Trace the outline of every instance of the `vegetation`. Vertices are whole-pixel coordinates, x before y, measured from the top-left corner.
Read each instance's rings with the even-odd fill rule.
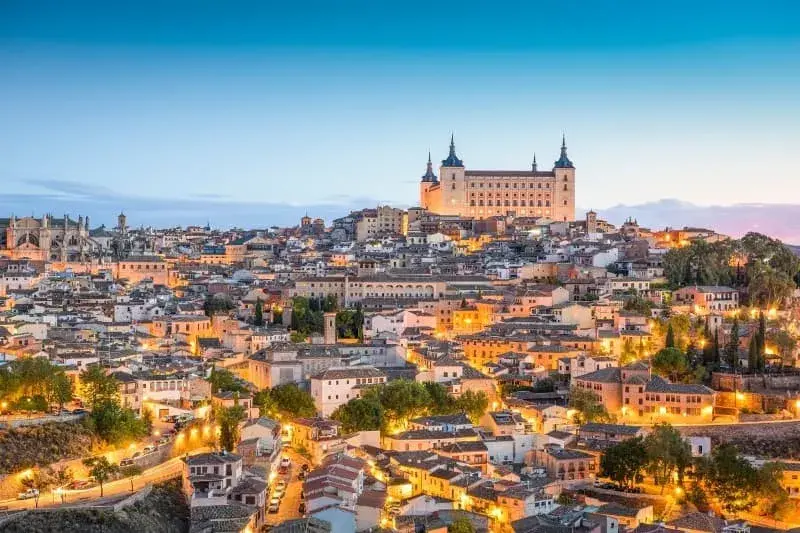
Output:
[[[631,488],[642,479],[642,473],[647,464],[647,454],[642,436],[626,440],[607,449],[600,460],[601,475],[610,478],[619,485],[626,488]]]
[[[119,465],[112,463],[104,456],[87,458],[82,462],[89,468],[88,473],[90,477],[99,484],[101,498],[104,494],[104,484],[119,472]]]
[[[46,411],[49,405],[56,405],[61,407],[72,399],[73,391],[71,382],[62,369],[51,363],[48,359],[39,357],[17,359],[0,368],[0,398],[8,402],[18,409],[29,411]]]
[[[105,370],[98,366],[92,366],[83,372],[80,377],[83,394],[92,410],[87,420],[87,424],[98,436],[109,444],[118,445],[131,440],[136,440],[149,434],[152,428],[152,422],[149,411],[140,419],[133,410],[124,407],[119,403],[117,383],[113,376],[106,374]]]
[[[264,326],[263,306],[262,302],[260,298],[258,298],[255,305],[254,313],[254,317],[253,324],[256,326]]]
[[[778,306],[789,296],[795,287],[800,269],[800,259],[787,247],[778,240],[756,233],[749,233],[739,240],[729,240],[712,243],[698,240],[685,247],[672,249],[664,256],[664,269],[671,286],[675,288],[690,285],[726,285],[746,290],[750,304],[763,308]]]
[[[247,392],[248,390],[242,381],[233,373],[226,369],[218,369],[213,365],[207,380],[211,383],[212,393],[216,393],[220,391],[241,392]]]
[[[661,486],[662,493],[666,485],[676,478],[679,485],[683,484],[684,474],[691,465],[692,457],[690,448],[679,432],[668,424],[655,425],[653,432],[644,438],[638,437],[626,440],[609,448],[602,457],[600,465],[602,475],[610,478],[624,487],[632,487],[643,478],[645,472],[653,478],[656,485]]]
[[[26,514],[3,524],[3,531],[9,533],[131,533],[143,531],[155,533],[164,533],[189,530],[189,510],[179,482],[171,481],[153,487],[151,493],[142,500],[118,512],[109,510],[66,509]]]
[[[260,391],[255,395],[254,404],[258,406],[262,415],[269,416],[273,416],[280,415],[286,418],[300,418],[316,416],[317,412],[313,397],[307,392],[302,390],[294,383],[289,383]]]
[[[209,295],[205,299],[203,307],[205,315],[211,317],[218,314],[226,314],[237,307],[229,296],[223,293],[217,293],[219,294]]]
[[[473,524],[467,516],[460,515],[455,518],[451,524],[447,528],[448,533],[475,533],[475,528]]]
[[[63,422],[21,427],[0,431],[0,474],[12,473],[39,466],[43,467],[62,460],[78,458],[90,454],[96,437],[87,424],[76,422]]]
[[[391,433],[405,428],[409,420],[416,417],[430,415],[443,415],[464,412],[475,425],[485,413],[488,407],[488,398],[484,392],[465,391],[460,397],[450,396],[444,386],[438,383],[430,382],[422,383],[406,380],[396,380],[388,383],[374,386],[366,390],[361,398],[352,400],[338,408],[331,417],[341,422],[345,432],[380,429],[385,433]]]
[[[335,296],[330,295],[321,299],[314,298],[294,297],[292,303],[292,318],[291,329],[298,335],[294,338],[301,340],[313,333],[322,333],[324,328],[324,312],[336,312],[336,325],[338,337],[343,338],[363,339],[363,330],[364,316],[360,307],[353,309],[340,309]]]
[[[589,390],[576,387],[572,387],[570,391],[569,402],[569,407],[576,411],[573,416],[575,423],[582,424],[593,422],[605,423],[614,421],[611,416],[596,394]]]
[[[219,409],[216,415],[216,419],[220,426],[219,443],[220,448],[229,452],[233,452],[240,440],[240,433],[239,424],[245,417],[245,412],[243,407],[239,405],[235,405],[231,407]]]

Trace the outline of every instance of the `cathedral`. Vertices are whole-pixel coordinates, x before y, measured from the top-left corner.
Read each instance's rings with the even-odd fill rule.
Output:
[[[444,215],[455,215],[482,219],[495,216],[508,216],[542,217],[555,221],[572,221],[575,217],[575,167],[567,155],[566,141],[563,137],[559,160],[555,161],[552,170],[539,170],[535,156],[530,170],[467,170],[462,160],[457,156],[452,135],[449,154],[440,165],[438,178],[434,171],[429,153],[426,173],[422,177],[420,187],[420,205],[431,212]]]
[[[66,215],[62,218],[57,219],[48,214],[41,218],[28,217],[0,219],[0,250],[12,258],[25,258],[44,261],[82,261],[92,255],[96,246],[89,237],[89,219],[79,216],[77,221]]]

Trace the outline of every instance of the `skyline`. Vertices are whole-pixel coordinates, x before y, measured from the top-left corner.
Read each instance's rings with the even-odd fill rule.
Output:
[[[263,215],[266,226],[315,207],[324,217],[377,203],[416,205],[418,187],[429,149],[435,162],[445,157],[451,132],[468,168],[528,169],[535,152],[541,168],[555,161],[563,132],[577,170],[578,208],[613,212],[617,205],[657,205],[663,198],[731,209],[737,204],[800,204],[792,192],[797,164],[800,74],[795,67],[800,31],[796,22],[800,10],[790,2],[770,2],[756,8],[743,2],[670,5],[670,9],[619,2],[612,7],[544,2],[488,8],[470,2],[373,6],[366,2],[346,2],[333,9],[324,2],[301,2],[291,6],[244,2],[226,10],[209,2],[175,3],[159,8],[152,2],[110,7],[86,0],[70,4],[7,2],[0,10],[0,117],[0,175],[5,191],[0,206],[60,212],[63,205],[82,207],[98,222],[116,210],[170,212],[176,222],[213,209],[211,220],[228,227]],[[800,229],[786,228],[783,238],[800,239]]]

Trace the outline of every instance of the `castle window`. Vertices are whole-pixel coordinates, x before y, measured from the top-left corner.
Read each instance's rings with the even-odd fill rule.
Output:
[[[451,173],[451,177],[453,181],[454,180],[456,179],[455,173]]]
[[[545,202],[546,207],[550,207],[550,200],[546,200],[546,204]]]
[[[545,186],[545,188],[549,189],[550,188],[550,184],[548,183],[546,183]]]
[[[523,199],[520,204],[523,207],[527,206],[526,205],[526,201]]]
[[[509,184],[507,182],[505,185],[505,188],[509,188]]]
[[[542,202],[543,201],[539,200],[537,202],[537,207],[541,207],[542,206]]]
[[[565,207],[567,204],[567,200],[563,200],[565,201],[563,203]]]
[[[513,184],[513,188],[517,189],[515,188],[517,188],[517,183],[515,183]]]
[[[490,198],[487,202],[487,206],[492,206],[493,204],[491,199]]]
[[[452,189],[454,190],[456,189],[456,185],[454,182],[452,185]]]
[[[538,185],[539,190],[540,189],[542,188],[542,184],[540,182]]]
[[[562,190],[567,191],[568,189],[568,185],[566,184],[564,184],[564,189]]]
[[[475,206],[475,201],[474,199],[470,201],[470,206],[473,207]]]
[[[512,202],[512,206],[516,206],[515,207],[519,204],[517,204],[517,200],[513,200]]]
[[[483,188],[484,187],[484,183],[482,181],[479,185],[480,188]]]
[[[568,181],[568,177],[566,176],[564,176],[564,180],[562,181],[566,182]]]
[[[509,200],[505,200],[504,204],[505,206],[509,206]]]

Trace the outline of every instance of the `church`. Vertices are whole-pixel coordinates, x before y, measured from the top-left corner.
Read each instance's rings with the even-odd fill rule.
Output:
[[[539,170],[535,156],[530,170],[467,170],[462,160],[457,156],[453,137],[451,136],[449,155],[440,165],[438,178],[434,171],[429,153],[426,173],[422,177],[420,187],[420,206],[431,212],[443,215],[454,215],[481,219],[496,216],[542,217],[557,221],[573,221],[575,217],[575,167],[567,155],[566,141],[563,137],[560,156],[551,170]]]

